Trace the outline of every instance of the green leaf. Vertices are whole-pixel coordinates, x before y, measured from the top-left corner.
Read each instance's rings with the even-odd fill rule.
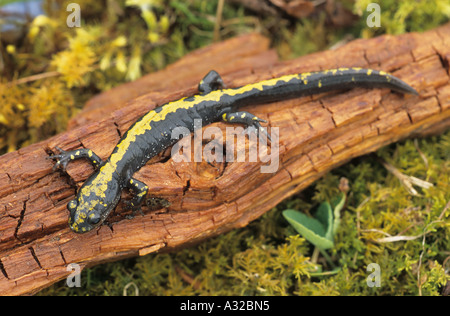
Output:
[[[330,203],[327,201],[320,204],[314,218],[308,216],[303,213],[290,209],[283,211],[283,215],[290,224],[305,238],[321,250],[325,250],[334,247],[334,237],[340,224],[340,212],[345,204],[346,196],[343,192],[340,195],[333,199]]]
[[[332,248],[334,246],[334,242],[326,237],[327,235],[327,230],[322,223],[318,220],[310,217],[296,210],[289,209],[284,211],[283,210],[283,215],[286,219],[294,228],[298,232],[306,239],[320,249],[324,250]],[[320,214],[321,220],[326,220],[327,223],[328,221],[324,215],[325,214]],[[318,210],[322,213],[327,212],[327,208],[328,207],[324,206],[322,211]]]
[[[321,203],[316,213],[316,217],[317,219],[322,225],[324,227],[325,233],[324,237],[329,240],[333,241],[333,215],[330,203],[328,202],[325,202]]]
[[[334,270],[326,271],[311,272],[308,274],[312,277],[316,277],[327,276],[335,275],[339,273],[342,269],[341,267],[337,267],[333,269]]]
[[[339,195],[331,201],[331,207],[333,208],[334,212],[333,234],[333,236],[335,235],[337,231],[340,224],[340,212],[344,206],[346,201],[346,194],[342,192],[341,193],[340,195]]]

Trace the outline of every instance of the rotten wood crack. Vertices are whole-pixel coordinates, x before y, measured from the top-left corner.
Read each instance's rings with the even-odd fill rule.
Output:
[[[30,198],[29,194],[27,199],[23,201],[23,207],[18,220],[16,228],[14,233],[14,237],[22,243],[24,242],[18,237],[18,233],[19,229],[22,224],[25,214],[26,209],[26,205]]]
[[[41,264],[33,248],[34,247],[30,247],[27,249],[29,249],[31,254],[33,258],[36,262],[40,269],[43,269]]]
[[[4,276],[5,278],[9,280],[8,274],[7,274],[2,262],[0,258],[0,270]]]

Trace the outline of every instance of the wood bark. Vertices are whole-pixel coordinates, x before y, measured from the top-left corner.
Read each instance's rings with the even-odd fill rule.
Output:
[[[268,41],[257,34],[246,35],[196,51],[164,70],[119,87],[93,98],[72,122],[68,131],[41,142],[0,157],[0,294],[30,294],[68,276],[67,264],[78,263],[82,268],[104,262],[161,251],[173,250],[248,224],[281,201],[305,188],[328,171],[352,159],[404,138],[442,132],[450,127],[450,90],[449,73],[450,51],[450,24],[421,34],[412,33],[399,36],[384,36],[367,40],[356,40],[336,50],[317,53],[284,62],[278,61],[274,52],[268,49]],[[70,163],[66,172],[52,171],[53,161],[46,159],[56,146],[66,149],[89,147],[103,159],[108,157],[119,138],[138,117],[160,104],[197,93],[196,84],[208,70],[215,69],[222,74],[227,87],[235,87],[282,75],[339,67],[368,67],[391,72],[417,89],[421,96],[400,95],[385,89],[356,89],[249,107],[245,109],[267,120],[270,126],[279,128],[279,167],[275,173],[260,173],[263,162],[228,162],[224,163],[176,162],[166,154],[143,167],[134,177],[148,184],[150,195],[167,200],[164,208],[144,207],[144,215],[130,220],[125,218],[122,201],[110,217],[111,227],[104,225],[94,231],[81,235],[75,234],[68,228],[66,203],[74,198],[76,190],[94,170],[86,160]],[[248,151],[254,144],[248,140],[244,146],[237,146],[236,151]],[[213,124],[224,130],[227,124]],[[121,197],[130,198],[125,191]]]

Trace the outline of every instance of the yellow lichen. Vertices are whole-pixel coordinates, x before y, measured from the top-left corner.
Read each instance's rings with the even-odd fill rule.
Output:
[[[51,65],[55,67],[57,71],[63,75],[67,85],[70,88],[76,86],[80,86],[86,83],[85,75],[93,70],[93,66],[96,61],[95,53],[91,46],[92,42],[97,38],[83,28],[78,28],[75,37],[69,39],[69,49],[61,52],[53,56]]]

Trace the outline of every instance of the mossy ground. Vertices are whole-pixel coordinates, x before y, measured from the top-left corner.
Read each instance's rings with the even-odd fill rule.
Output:
[[[413,176],[434,184],[430,189],[416,188],[419,194],[413,195],[372,156],[361,157],[331,172],[302,192],[281,204],[245,228],[234,230],[193,247],[169,254],[154,254],[102,265],[82,271],[82,288],[68,288],[63,281],[42,291],[41,295],[121,295],[128,284],[129,295],[138,287],[140,295],[372,295],[438,295],[449,279],[450,261],[450,203],[450,131],[442,135],[420,140],[409,140],[383,148],[376,154],[408,176]],[[217,1],[195,0],[184,1],[130,0],[126,1],[112,0],[106,1],[78,0],[82,10],[82,28],[65,28],[68,1],[46,0],[45,4],[48,14],[34,19],[22,39],[0,46],[3,60],[0,90],[0,153],[15,150],[64,130],[67,120],[79,110],[87,99],[97,93],[161,68],[194,49],[237,34],[257,30],[270,37],[282,58],[288,58],[328,48],[349,35],[356,37],[368,37],[385,33],[425,30],[447,21],[450,15],[450,7],[446,1],[379,1],[382,11],[382,26],[372,30],[365,25],[367,1],[343,1],[343,6],[361,16],[354,24],[343,27],[332,26],[325,11],[300,20],[287,17],[260,16],[239,6],[225,3],[220,32],[215,32]],[[309,213],[322,201],[332,198],[339,192],[339,181],[344,176],[349,182],[348,200],[342,215],[340,228],[335,239],[335,247],[328,252],[335,269],[287,224],[280,212],[288,207]],[[381,274],[381,287],[368,287],[366,267],[371,263],[379,264]],[[404,239],[395,241],[388,236]],[[5,83],[17,80],[13,85]]]
[[[370,156],[361,157],[340,168],[336,169],[297,196],[285,201],[245,228],[234,230],[193,247],[169,254],[154,254],[95,267],[82,273],[82,287],[78,289],[68,288],[63,282],[46,290],[41,294],[112,295],[122,295],[127,284],[133,284],[127,291],[132,296],[137,286],[140,295],[410,295],[438,295],[449,278],[448,274],[450,250],[450,225],[448,219],[450,215],[450,163],[449,159],[450,131],[441,136],[418,141],[418,146],[426,158],[426,163],[417,150],[413,139],[384,148],[377,153],[406,174],[422,178],[434,184],[432,188],[425,190],[418,189],[420,195],[412,196],[399,181],[381,166],[377,160]],[[343,175],[349,180],[348,203],[342,214],[340,228],[335,239],[335,247],[328,252],[335,266],[341,268],[336,272],[322,256],[312,261],[314,247],[298,235],[281,216],[281,211],[290,207],[308,212],[321,201],[338,193],[339,180]],[[367,272],[367,266],[372,263],[378,264],[381,272],[381,287],[370,287],[366,284],[371,271]],[[381,241],[387,234],[398,237],[416,237],[412,240]]]

